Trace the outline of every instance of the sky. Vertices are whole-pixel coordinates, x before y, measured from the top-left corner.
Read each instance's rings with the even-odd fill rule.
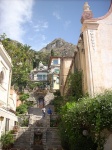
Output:
[[[82,26],[80,21],[83,11],[83,6],[86,1],[88,2],[93,13],[94,18],[97,18],[102,16],[106,14],[108,11],[110,4],[110,0],[0,0],[0,34],[1,36],[4,32],[7,36],[7,37],[20,42],[27,45],[31,46],[31,48],[37,51],[38,51],[44,47],[49,43],[58,38],[61,38],[67,42],[71,43],[76,45],[78,41],[81,30],[81,26]]]

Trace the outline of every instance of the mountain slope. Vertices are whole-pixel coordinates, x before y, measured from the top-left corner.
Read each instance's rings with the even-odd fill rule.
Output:
[[[40,52],[47,53],[51,53],[52,49],[53,51],[55,56],[64,56],[62,55],[66,56],[64,55],[69,56],[73,56],[73,55],[76,50],[76,45],[74,45],[63,40],[64,39],[59,38],[54,40],[53,41],[40,50]]]

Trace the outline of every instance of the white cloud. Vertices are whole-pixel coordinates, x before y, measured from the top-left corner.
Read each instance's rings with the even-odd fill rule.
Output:
[[[47,40],[46,39],[45,35],[41,35],[42,42],[43,41]]]
[[[61,18],[58,12],[54,11],[56,12],[53,12],[53,16],[55,16],[59,21]]]
[[[28,39],[32,44],[32,40],[33,42],[32,49],[35,49],[37,51],[41,49],[47,45],[49,43],[46,36],[43,34],[37,34],[33,36],[28,38]]]
[[[68,26],[72,23],[71,22],[69,19],[67,22],[66,20],[64,25],[65,29],[69,27]]]
[[[22,39],[22,38],[25,33],[25,29],[23,29],[22,25],[26,23],[26,22],[30,22],[31,21],[32,13],[32,9],[34,1],[35,0],[0,0],[0,34],[5,33],[8,37],[18,41],[23,42]]]
[[[34,49],[37,51],[41,50],[41,49],[47,45],[47,44],[51,42],[48,41],[42,41],[38,43],[38,41],[36,45],[35,43]],[[38,45],[37,46],[37,44],[38,44]]]
[[[35,30],[35,31],[40,32],[38,31],[43,31],[43,30],[48,28],[48,22],[44,21],[38,21],[37,25],[34,26]]]

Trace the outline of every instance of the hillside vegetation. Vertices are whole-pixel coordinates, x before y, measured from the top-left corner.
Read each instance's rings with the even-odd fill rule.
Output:
[[[56,39],[50,43],[45,47],[40,50],[41,51],[36,51],[32,49],[31,50],[31,46],[25,44],[25,45],[17,41],[15,41],[7,37],[6,34],[4,34],[0,36],[1,41],[4,47],[8,53],[12,60],[13,67],[12,68],[12,85],[17,88],[18,86],[20,90],[21,89],[25,87],[29,84],[30,80],[29,79],[29,74],[32,69],[38,67],[39,62],[42,61],[44,65],[48,65],[49,59],[51,55],[54,56],[73,56],[75,49],[76,51],[76,46],[72,44],[68,43],[61,39]]]

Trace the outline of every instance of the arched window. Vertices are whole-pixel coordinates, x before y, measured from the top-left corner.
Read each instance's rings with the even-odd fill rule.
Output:
[[[4,79],[4,72],[2,70],[0,73],[0,83],[1,85]]]
[[[5,78],[5,69],[4,68],[0,68],[0,84],[3,84],[3,82]]]

